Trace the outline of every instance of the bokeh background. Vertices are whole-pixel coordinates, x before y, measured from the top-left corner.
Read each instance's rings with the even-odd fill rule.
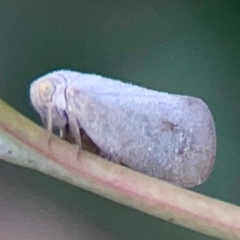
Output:
[[[157,90],[195,96],[204,100],[212,111],[216,124],[218,143],[216,163],[213,171],[206,183],[193,189],[194,191],[235,204],[240,205],[240,146],[239,110],[240,102],[240,1],[205,1],[131,0],[114,1],[80,0],[62,1],[44,0],[40,1],[32,0],[0,0],[0,97],[24,115],[40,124],[39,116],[32,109],[29,98],[29,85],[33,79],[54,69],[67,68],[101,75],[119,79]],[[19,239],[120,239],[124,240],[167,239],[214,239],[198,233],[179,227],[110,201],[42,174],[0,162],[0,225],[1,239],[11,240],[15,233]]]

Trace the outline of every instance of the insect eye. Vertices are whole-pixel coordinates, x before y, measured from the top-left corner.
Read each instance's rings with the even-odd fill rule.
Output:
[[[39,82],[39,86],[38,87],[39,93],[43,101],[46,102],[50,101],[54,92],[55,92],[55,87],[53,83],[49,80],[45,80],[47,81]]]

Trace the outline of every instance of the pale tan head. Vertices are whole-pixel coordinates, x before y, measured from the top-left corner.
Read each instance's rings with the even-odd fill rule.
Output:
[[[63,128],[67,123],[67,117],[65,113],[67,107],[65,95],[65,91],[67,86],[67,80],[61,74],[57,74],[53,72],[44,76],[39,78],[32,83],[30,89],[30,95],[31,101],[35,110],[39,113],[45,126],[51,131],[53,124],[58,127]]]

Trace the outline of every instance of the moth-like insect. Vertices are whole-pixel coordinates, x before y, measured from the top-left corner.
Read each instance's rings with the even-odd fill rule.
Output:
[[[94,144],[102,156],[111,161],[156,178],[165,180],[184,187],[191,187],[203,183],[208,177],[214,164],[216,152],[216,138],[215,127],[212,115],[206,104],[198,98],[187,96],[164,93],[152,90],[93,74],[88,74],[67,70],[60,70],[45,75],[36,80],[31,84],[30,95],[33,106],[40,115],[48,130],[52,131],[53,126],[58,127],[63,138],[67,125],[76,142],[81,148],[81,129]]]

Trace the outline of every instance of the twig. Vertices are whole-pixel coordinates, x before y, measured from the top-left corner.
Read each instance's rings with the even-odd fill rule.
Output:
[[[83,151],[81,153],[81,161],[76,161],[76,147],[54,136],[51,137],[50,143],[48,143],[48,133],[43,129],[39,127],[0,100],[0,158],[8,162],[30,168],[52,176],[74,185],[95,193],[114,201],[134,208],[149,214],[202,233],[222,239],[240,239],[240,208],[234,205],[210,198],[193,192],[144,175],[107,161],[93,154]]]

